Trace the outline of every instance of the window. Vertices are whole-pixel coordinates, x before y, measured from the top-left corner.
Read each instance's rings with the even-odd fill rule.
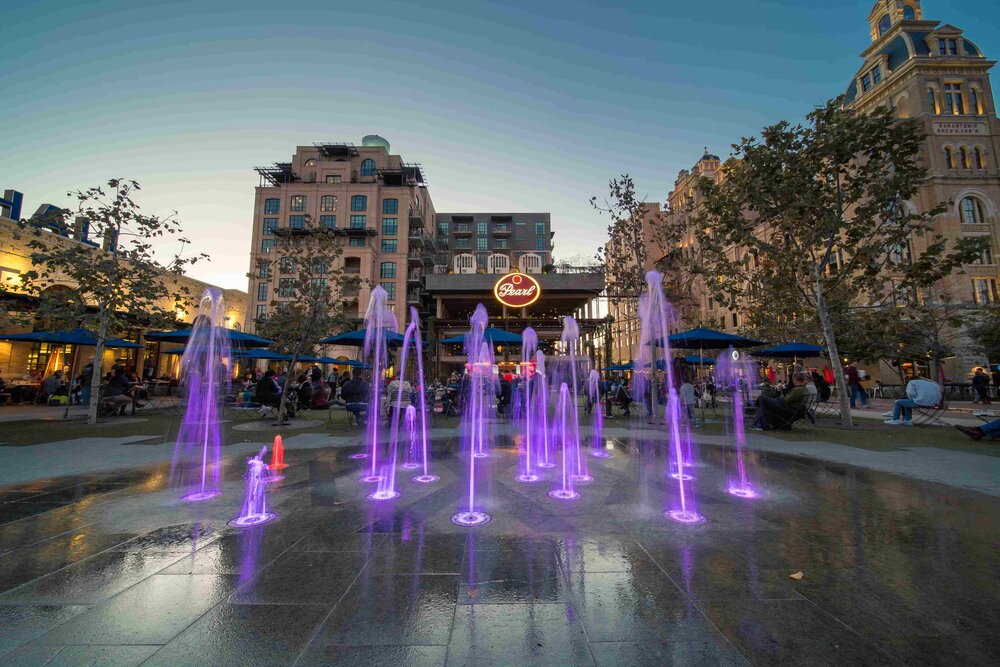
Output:
[[[862,88],[863,92],[867,92],[871,90],[872,86],[872,78],[870,73],[865,73],[862,78]]]
[[[908,21],[915,20],[915,11],[911,5],[905,5],[903,11],[903,19]]]
[[[487,235],[487,222],[477,222],[477,234],[482,235]]]
[[[732,313],[731,317],[732,321],[732,325],[734,328],[738,326],[738,314],[736,313]]]
[[[292,273],[295,267],[295,263],[293,259],[289,257],[282,257],[279,261],[279,272],[283,274]]]
[[[547,240],[543,237],[537,237],[535,241],[535,250],[548,250],[548,244]]]
[[[439,237],[447,237],[449,234],[449,228],[450,226],[448,222],[439,222],[437,226],[437,232]]]
[[[281,278],[279,281],[278,296],[286,298],[294,296],[295,289],[294,288],[294,280],[291,278]]]
[[[988,245],[983,249],[981,253],[972,264],[981,265],[993,265],[992,248],[988,241]],[[987,239],[990,237],[986,237]]]
[[[289,229],[295,229],[300,230],[305,228],[305,216],[299,215],[289,215]]]
[[[985,224],[985,218],[980,200],[974,197],[964,197],[961,202],[960,216],[962,224]]]
[[[498,238],[494,240],[494,249],[507,249],[508,247],[506,238]]]
[[[342,182],[342,176],[338,174],[331,174],[326,176],[326,184],[338,184]]]
[[[264,209],[264,213],[269,214],[275,214],[279,213],[280,207],[280,200],[276,198],[265,199]]]
[[[306,197],[303,195],[295,195],[290,198],[290,211],[306,211]]]
[[[267,306],[264,304],[258,304],[256,307],[255,319],[262,319],[266,317],[267,310]]]
[[[974,147],[974,164],[975,168],[980,169],[985,169],[987,168],[984,151],[979,147]]]
[[[350,229],[366,229],[366,215],[350,215]]]
[[[398,214],[398,199],[384,199],[383,202],[383,214]]]
[[[890,253],[890,262],[894,265],[898,266],[910,264],[912,260],[911,250],[909,241],[908,240],[894,245]]]
[[[494,233],[506,233],[510,231],[508,225],[505,223],[499,223],[494,226]]]
[[[875,66],[871,71],[873,83],[876,85],[881,83],[882,77],[881,70],[880,66]]]
[[[978,90],[974,87],[971,87],[969,92],[970,98],[970,107],[971,113],[978,114],[982,114],[983,112],[980,106],[980,99]]]
[[[477,261],[477,266],[480,268],[486,268],[488,261],[488,253],[476,253]]]
[[[965,113],[964,104],[964,100],[962,94],[962,88],[960,83],[947,83],[944,85],[945,95],[945,112],[957,115]]]
[[[258,270],[257,274],[259,278],[266,280],[270,279],[271,274],[270,269],[270,262],[263,262],[258,265]]]
[[[319,219],[321,227],[325,229],[332,230],[336,228],[336,215],[321,215]]]
[[[978,305],[992,304],[997,302],[997,289],[996,280],[992,278],[973,278],[973,291],[975,303]]]
[[[317,257],[312,260],[312,273],[319,275],[323,275],[329,273],[329,260],[324,257]]]
[[[488,239],[485,237],[476,237],[476,250],[486,250],[488,247]]]
[[[381,252],[385,254],[396,253],[397,251],[397,239],[381,239]]]
[[[365,239],[362,237],[351,237],[348,243],[348,247],[365,247]]]
[[[274,234],[278,227],[279,222],[277,218],[264,218],[263,223],[263,234]]]
[[[456,249],[470,249],[470,238],[456,238],[454,242]]]
[[[272,250],[276,245],[276,240],[272,239],[263,239],[261,242],[261,252],[266,253]]]
[[[263,302],[267,300],[268,296],[268,284],[263,282],[258,284],[257,297],[257,301]]]
[[[971,164],[969,162],[967,149],[963,146],[959,148],[959,164],[960,168],[966,169],[971,168]]]
[[[351,197],[351,211],[367,211],[367,196],[361,195],[355,195]]]
[[[316,166],[317,162],[315,158],[310,158],[305,161],[304,166],[307,167],[312,167]]]
[[[329,195],[321,196],[320,209],[321,211],[330,212],[335,211],[337,204],[337,200],[336,196]]]
[[[362,161],[360,169],[360,176],[376,176],[376,164],[374,160],[370,159],[366,159]]]
[[[932,113],[939,113],[937,103],[936,92],[933,87],[928,87],[928,92],[930,103],[930,108]]]
[[[952,169],[956,168],[953,151],[951,147],[947,146],[944,149],[945,156],[945,160],[947,168]]]
[[[535,222],[535,232],[536,236],[540,236],[545,235],[546,231],[544,222]]]
[[[380,286],[384,289],[387,295],[387,300],[395,300],[396,292],[396,284],[393,282],[379,282]]]
[[[397,275],[397,266],[395,262],[382,262],[380,265],[380,278],[387,279],[394,279]]]
[[[887,13],[886,15],[882,16],[878,23],[878,33],[880,37],[891,28],[891,21],[890,17]]]
[[[382,218],[382,234],[388,236],[395,236],[398,232],[398,218]]]

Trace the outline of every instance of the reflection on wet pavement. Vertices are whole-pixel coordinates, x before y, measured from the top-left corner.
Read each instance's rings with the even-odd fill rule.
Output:
[[[1000,499],[886,474],[776,455],[759,461],[765,498],[754,502],[730,498],[724,491],[727,473],[720,449],[704,448],[696,468],[699,508],[707,524],[680,526],[662,518],[669,489],[661,456],[648,442],[618,442],[614,458],[590,462],[595,479],[574,503],[556,503],[545,496],[551,484],[521,485],[513,481],[518,465],[514,449],[495,448],[480,494],[493,522],[471,531],[449,523],[462,498],[464,466],[448,441],[434,446],[436,485],[402,484],[400,500],[376,505],[362,500],[370,489],[357,481],[359,467],[349,448],[286,451],[286,479],[273,485],[269,501],[281,518],[270,524],[239,532],[225,525],[240,504],[241,461],[224,467],[224,495],[196,507],[179,503],[161,468],[122,474],[51,480],[0,491],[0,664],[299,665],[424,665],[905,664],[996,664],[1000,659]]]

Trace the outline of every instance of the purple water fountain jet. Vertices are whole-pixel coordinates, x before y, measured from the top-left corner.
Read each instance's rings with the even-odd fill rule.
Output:
[[[574,317],[566,316],[563,320],[563,330],[561,336],[561,341],[565,346],[569,361],[569,371],[568,375],[570,391],[570,395],[569,436],[572,440],[572,445],[575,452],[572,476],[575,482],[588,482],[594,480],[588,470],[587,460],[583,453],[581,442],[579,423],[579,384],[576,350],[580,337],[578,325]]]
[[[379,439],[383,380],[388,364],[387,335],[397,330],[397,322],[392,309],[387,306],[387,295],[382,286],[378,285],[373,289],[364,320],[366,332],[363,351],[372,369],[372,379],[367,416],[367,435],[370,464],[367,474],[359,480],[366,483],[373,483],[382,481],[379,465],[380,444]]]
[[[248,528],[265,523],[277,518],[277,514],[268,511],[266,495],[267,483],[272,473],[269,467],[264,461],[267,449],[265,445],[258,455],[248,459],[244,501],[239,516],[230,521],[228,525],[239,528]]]
[[[570,404],[570,392],[566,382],[560,384],[559,394],[554,419],[556,423],[556,441],[560,443],[561,455],[561,484],[560,488],[549,491],[547,495],[552,498],[562,500],[571,500],[579,498],[580,494],[573,489],[574,476],[571,472],[579,449],[579,442],[573,443],[573,435],[568,423],[573,414]]]
[[[640,301],[639,313],[641,326],[638,346],[635,356],[636,368],[644,371],[636,375],[647,378],[643,382],[651,383],[657,368],[662,366],[664,370],[667,395],[664,420],[668,427],[667,443],[669,447],[671,473],[677,481],[677,492],[676,505],[665,511],[665,516],[677,522],[690,524],[704,522],[705,518],[697,512],[693,489],[689,487],[691,476],[683,472],[685,464],[685,443],[681,434],[681,407],[674,376],[674,368],[669,339],[672,311],[663,294],[662,277],[660,273],[652,271],[646,274],[647,288]],[[643,395],[648,386],[637,384],[636,395]],[[656,396],[651,384],[647,388]]]
[[[591,455],[597,458],[609,458],[613,455],[603,448],[603,412],[600,397],[601,382],[599,373],[596,369],[592,369],[588,377],[587,384],[587,390],[589,399],[592,407],[591,409],[593,426]]]
[[[420,468],[417,440],[416,415],[416,408],[412,405],[406,407],[404,419],[404,425],[406,432],[408,444],[404,461],[401,467],[408,470],[414,470]]]
[[[496,389],[493,373],[492,345],[483,337],[489,320],[484,306],[479,303],[470,320],[471,327],[465,338],[465,347],[468,360],[468,397],[463,408],[462,421],[462,433],[469,462],[468,494],[465,509],[451,516],[451,521],[457,525],[469,527],[485,524],[493,517],[477,508],[475,499],[476,479],[476,460],[488,456],[487,424]]]
[[[522,334],[522,373],[524,377],[524,395],[523,400],[526,407],[523,417],[524,421],[524,437],[525,451],[520,472],[515,478],[516,481],[527,483],[537,482],[540,478],[535,472],[538,454],[535,450],[537,441],[536,436],[536,423],[540,421],[539,417],[535,412],[532,401],[532,385],[536,383],[537,373],[532,373],[530,367],[535,358],[538,340],[536,332],[530,327],[524,330]]]
[[[549,387],[546,366],[546,355],[539,349],[535,354],[536,365],[532,393],[535,398],[536,417],[535,422],[536,428],[534,437],[535,447],[541,446],[539,453],[537,467],[543,469],[550,469],[556,466],[552,452],[551,439],[548,420],[549,408]]]
[[[228,394],[232,374],[229,335],[223,326],[225,319],[225,309],[220,289],[210,288],[203,291],[198,312],[181,361],[181,382],[186,387],[188,398],[187,405],[175,445],[171,470],[171,480],[174,485],[189,490],[181,499],[190,502],[206,500],[220,495],[221,419],[221,400]]]
[[[756,376],[756,369],[753,361],[740,355],[741,354],[731,347],[717,358],[716,365],[716,381],[718,386],[729,392],[732,397],[731,404],[731,414],[727,416],[731,425],[735,448],[735,477],[728,479],[726,491],[731,495],[747,499],[757,499],[762,496],[753,480],[754,475],[747,460],[747,445],[744,406],[748,400],[748,394],[753,380]]]
[[[414,482],[426,484],[438,481],[439,477],[429,473],[429,459],[427,429],[427,417],[429,413],[427,406],[427,395],[423,363],[423,344],[417,310],[411,306],[410,311],[411,322],[414,326],[412,333],[413,347],[416,353],[419,406],[420,445],[421,455],[422,474],[411,478]]]

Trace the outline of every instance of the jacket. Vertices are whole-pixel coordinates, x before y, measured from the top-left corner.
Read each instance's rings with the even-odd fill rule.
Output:
[[[922,378],[917,378],[910,381],[906,387],[906,394],[917,406],[924,407],[933,407],[939,404],[941,399],[941,389],[938,384]]]

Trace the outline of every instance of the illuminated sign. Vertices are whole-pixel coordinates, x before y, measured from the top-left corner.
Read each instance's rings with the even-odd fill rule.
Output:
[[[530,275],[519,273],[509,273],[498,279],[494,286],[494,296],[502,304],[512,308],[523,308],[536,302],[541,297],[541,288],[537,280]]]

